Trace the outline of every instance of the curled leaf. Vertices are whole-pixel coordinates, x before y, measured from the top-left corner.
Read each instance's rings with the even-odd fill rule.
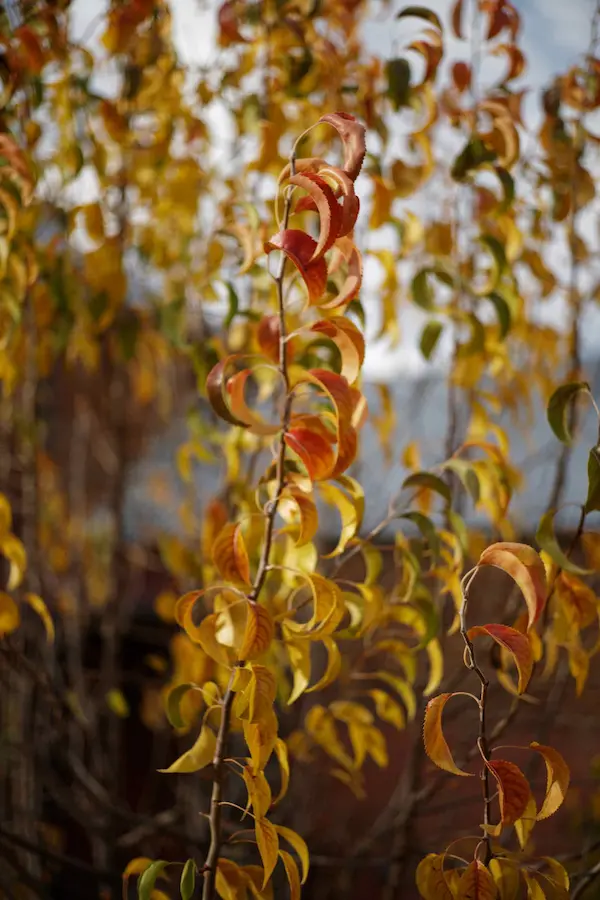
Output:
[[[274,625],[272,617],[267,608],[257,603],[250,601],[247,606],[247,615],[245,632],[242,645],[238,652],[239,660],[250,660],[261,656],[269,647],[274,636]]]
[[[350,114],[338,111],[334,113],[326,114],[320,118],[319,122],[331,124],[337,131],[343,141],[344,149],[344,170],[353,181],[355,181],[361,169],[366,152],[365,127]]]
[[[463,771],[456,766],[450,750],[443,734],[442,725],[442,714],[446,703],[455,695],[451,693],[443,693],[429,701],[425,711],[424,726],[423,730],[425,750],[431,761],[440,768],[451,773],[462,776],[468,776],[472,774]]]
[[[492,623],[485,625],[472,627],[468,632],[468,637],[472,640],[475,636],[483,634],[487,635],[511,654],[517,668],[519,677],[518,688],[519,693],[523,693],[527,688],[533,669],[533,658],[531,646],[528,637],[515,629],[504,625]]]
[[[590,393],[590,385],[586,382],[571,382],[560,386],[554,392],[550,398],[547,409],[547,418],[553,432],[561,442],[569,444],[574,439],[570,429],[569,418],[570,405],[580,393]]]
[[[538,822],[554,814],[562,804],[567,792],[570,780],[570,770],[563,757],[558,751],[551,747],[532,742],[529,746],[543,756],[547,771],[547,778],[546,795],[541,808],[537,814]]]
[[[191,773],[196,772],[212,763],[216,748],[216,738],[214,733],[208,726],[203,725],[194,745],[166,769],[158,769],[159,772],[168,774],[177,773]]]
[[[477,566],[492,565],[500,568],[512,577],[520,589],[525,600],[529,614],[529,629],[539,618],[546,602],[547,593],[546,574],[544,565],[537,552],[527,545],[511,542],[500,542],[490,546],[482,553]]]

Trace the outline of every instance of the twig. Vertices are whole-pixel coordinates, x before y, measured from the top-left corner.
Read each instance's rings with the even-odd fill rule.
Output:
[[[277,511],[286,484],[285,471],[286,435],[288,430],[291,411],[291,400],[287,361],[286,340],[287,336],[283,287],[287,257],[282,253],[275,279],[279,321],[279,369],[284,385],[286,395],[282,417],[277,460],[275,494],[266,509],[265,530],[261,554],[253,586],[248,597],[249,603],[257,603],[263,588],[269,567]],[[225,772],[231,710],[235,694],[233,690],[236,669],[244,664],[241,660],[232,670],[223,702],[221,718],[213,760],[214,778],[209,816],[210,828],[210,844],[204,867],[203,900],[214,900],[215,894],[217,865],[223,840],[221,819],[223,787]],[[287,228],[291,210],[291,192],[287,193],[285,201],[282,229]],[[292,176],[295,171],[295,148],[290,155],[290,169]]]
[[[492,857],[491,838],[486,826],[490,825],[490,815],[491,801],[489,771],[487,764],[490,759],[490,752],[486,730],[486,705],[489,681],[476,661],[474,646],[468,635],[466,620],[468,605],[469,589],[478,571],[477,567],[463,579],[463,600],[460,611],[460,632],[466,647],[465,660],[465,666],[476,674],[480,682],[481,688],[478,702],[479,708],[479,732],[477,742],[477,746],[484,763],[481,774],[483,801],[483,824],[484,836],[482,842],[485,846],[485,857],[483,861],[486,866]]]

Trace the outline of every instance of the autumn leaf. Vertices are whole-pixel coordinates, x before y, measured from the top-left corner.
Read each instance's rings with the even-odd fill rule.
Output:
[[[486,766],[496,780],[498,787],[498,795],[500,808],[501,822],[503,826],[512,824],[524,814],[531,794],[529,783],[519,768],[509,761],[495,760],[486,761]]]
[[[250,600],[247,606],[247,614],[246,627],[243,642],[238,652],[239,660],[250,660],[261,656],[269,647],[274,636],[274,624],[270,613],[265,607]]]
[[[566,796],[570,780],[570,770],[561,754],[553,748],[533,741],[529,746],[542,755],[546,765],[547,777],[546,794],[542,806],[537,814],[538,822],[554,814],[562,804]]]
[[[255,831],[257,843],[264,869],[263,887],[267,884],[276,865],[279,851],[279,842],[278,833],[275,827],[265,818],[256,817],[255,822]]]
[[[475,860],[467,866],[458,883],[458,888],[455,896],[457,900],[494,900],[497,896],[497,889],[493,878],[486,866],[478,860]]]
[[[475,636],[484,634],[489,636],[497,643],[511,654],[517,668],[519,676],[518,691],[522,694],[526,689],[533,670],[533,657],[530,643],[526,635],[508,626],[497,624],[489,624],[480,626],[475,626],[468,630],[468,637],[472,640]]]
[[[453,774],[467,776],[472,774],[463,771],[457,767],[443,734],[442,725],[442,715],[445,704],[455,695],[451,693],[443,693],[429,701],[426,707],[423,730],[425,750],[430,759],[440,768]]]
[[[158,771],[164,773],[192,773],[196,772],[212,763],[216,748],[216,738],[214,732],[208,726],[203,725],[197,738],[193,746],[166,769],[159,769]]]
[[[430,853],[421,860],[416,871],[416,883],[420,894],[426,900],[452,900],[453,895],[447,882],[444,873],[444,854],[439,854]]]
[[[529,612],[529,629],[538,620],[546,603],[547,591],[545,568],[538,554],[531,547],[522,544],[507,542],[502,542],[491,545],[479,557],[478,565],[492,565],[500,568],[512,577],[522,592]]]
[[[350,114],[340,111],[333,113],[325,114],[318,121],[330,124],[335,128],[343,141],[344,151],[344,170],[353,181],[355,181],[361,169],[366,152],[365,127]]]
[[[222,577],[227,581],[250,584],[250,572],[248,555],[240,524],[228,523],[219,532],[214,542],[212,549],[213,560]]]

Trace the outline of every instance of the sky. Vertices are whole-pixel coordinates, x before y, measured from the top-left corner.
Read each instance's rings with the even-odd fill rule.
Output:
[[[521,46],[525,53],[528,65],[521,82],[533,90],[525,102],[526,120],[532,127],[540,117],[537,89],[547,84],[558,71],[563,71],[587,50],[590,38],[590,27],[596,0],[513,0],[522,18]],[[392,380],[400,376],[417,377],[427,372],[433,364],[442,370],[446,367],[452,341],[450,333],[440,343],[432,363],[424,360],[417,344],[426,316],[405,301],[400,312],[401,340],[398,346],[391,348],[384,342],[368,341],[364,371],[365,379],[376,382]],[[215,10],[219,5],[213,0],[171,0],[175,43],[183,63],[208,65],[218,50],[216,42]],[[396,0],[390,5],[373,1],[373,13],[365,25],[365,41],[368,47],[384,57],[396,55],[420,28],[418,20],[405,19],[389,27],[395,13],[408,4]],[[101,32],[103,15],[107,5],[106,0],[74,0],[72,7],[72,31],[76,40],[85,37],[93,44]],[[374,334],[377,324],[378,265],[373,261],[366,267],[362,298]],[[468,58],[469,48],[455,39],[449,27],[445,28],[446,69],[455,58]],[[226,116],[218,109],[211,111],[212,124],[224,138],[215,154],[229,155],[227,136],[229,130]],[[564,319],[564,307],[559,297],[555,303],[546,303],[539,315],[555,323]],[[424,0],[448,26],[454,0]],[[419,203],[426,204],[429,216],[437,198],[426,191],[408,207],[419,213]],[[481,75],[491,77],[503,64],[488,57],[482,60]],[[553,262],[567,264],[564,248],[557,244],[552,250]],[[594,324],[584,330],[585,334],[600,335],[600,314]],[[592,216],[584,226],[586,238],[597,228]],[[386,238],[384,234],[379,240],[378,246],[385,246]]]

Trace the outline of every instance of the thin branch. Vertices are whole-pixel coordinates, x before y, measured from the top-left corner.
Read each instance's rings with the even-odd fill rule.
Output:
[[[286,483],[285,471],[286,435],[288,430],[291,411],[291,399],[287,360],[287,336],[283,285],[285,276],[286,258],[282,252],[275,279],[279,321],[279,369],[285,388],[285,400],[282,418],[276,469],[276,484],[274,496],[266,508],[265,530],[261,554],[254,582],[248,598],[250,603],[256,603],[264,586],[269,567],[277,512]],[[235,695],[233,689],[236,668],[245,665],[241,660],[232,670],[223,702],[222,713],[213,760],[214,778],[209,817],[210,827],[210,844],[204,867],[203,900],[215,900],[216,876],[219,855],[223,841],[222,824],[222,795],[226,768],[227,748],[232,705]],[[282,229],[287,228],[291,210],[291,193],[287,192],[285,202]],[[290,157],[290,173],[295,174],[295,149]]]
[[[480,681],[481,688],[479,700],[479,730],[477,745],[484,764],[481,773],[483,801],[483,824],[484,836],[482,842],[485,847],[485,857],[483,861],[486,866],[492,857],[491,838],[486,827],[490,824],[491,795],[490,790],[490,778],[487,764],[491,755],[486,728],[487,698],[489,681],[476,661],[474,646],[468,635],[466,620],[470,587],[478,570],[477,567],[463,579],[463,600],[460,611],[460,632],[466,647],[465,662],[466,667],[474,672]]]

